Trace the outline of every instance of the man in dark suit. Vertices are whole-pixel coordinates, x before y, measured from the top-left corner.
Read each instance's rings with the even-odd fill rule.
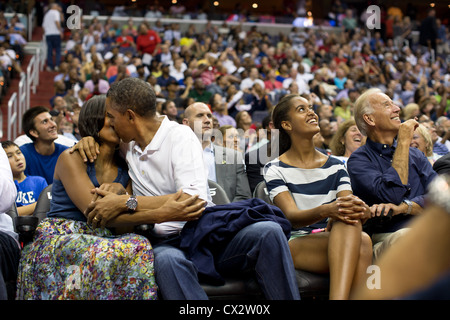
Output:
[[[262,120],[262,129],[266,130],[266,137],[250,148],[245,154],[245,164],[249,183],[252,194],[260,181],[264,181],[263,170],[266,163],[279,156],[278,143],[278,138],[272,130],[274,129],[270,114]]]
[[[205,168],[208,172],[208,179],[215,181],[224,189],[228,197],[231,202],[247,199],[252,197],[245,169],[242,153],[230,148],[225,148],[212,143],[211,141],[213,129],[212,126],[212,115],[211,111],[207,105],[203,103],[197,102],[187,107],[185,111],[185,116],[182,123],[190,127],[201,141],[204,152],[204,156]]]

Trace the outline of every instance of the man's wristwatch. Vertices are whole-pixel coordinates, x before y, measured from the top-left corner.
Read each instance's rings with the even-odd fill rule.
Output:
[[[450,214],[450,174],[441,174],[434,178],[432,182],[428,186],[427,200],[428,204],[433,205],[439,206],[449,214]]]
[[[136,210],[138,204],[137,199],[135,195],[131,195],[127,201],[126,202],[126,206],[127,208],[129,213],[134,213]]]
[[[403,200],[403,202],[408,205],[408,208],[406,213],[407,215],[411,214],[413,204],[412,201],[411,201],[407,199]]]

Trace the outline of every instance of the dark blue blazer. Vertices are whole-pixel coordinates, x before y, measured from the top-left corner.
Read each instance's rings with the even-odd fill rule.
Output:
[[[217,284],[223,284],[224,280],[216,270],[214,261],[217,256],[235,235],[242,229],[251,224],[263,221],[272,221],[279,224],[285,234],[287,239],[289,239],[291,230],[291,225],[282,212],[278,207],[268,204],[262,200],[253,198],[227,204],[207,207],[204,213],[200,219],[186,223],[180,235],[181,241],[180,247],[186,251],[190,260],[193,262],[198,269],[199,275],[208,280]]]

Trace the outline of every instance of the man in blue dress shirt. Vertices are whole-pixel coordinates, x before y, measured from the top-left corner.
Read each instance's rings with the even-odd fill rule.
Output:
[[[366,227],[371,234],[374,245],[374,255],[375,259],[388,247],[394,243],[407,229],[405,228],[412,217],[421,213],[424,205],[424,196],[428,184],[432,181],[436,174],[426,157],[421,151],[415,148],[410,148],[410,143],[414,132],[418,125],[417,120],[411,119],[402,123],[400,119],[400,109],[388,96],[378,89],[369,89],[359,97],[355,104],[355,119],[360,132],[367,136],[367,142],[352,153],[348,161],[348,170],[355,195],[359,197],[371,207],[372,218],[366,223]]]

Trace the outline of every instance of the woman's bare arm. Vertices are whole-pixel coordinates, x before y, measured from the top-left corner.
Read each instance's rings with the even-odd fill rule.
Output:
[[[275,205],[280,208],[292,225],[297,228],[307,226],[322,220],[325,218],[331,218],[335,220],[339,220],[350,224],[354,224],[359,222],[367,212],[368,209],[364,202],[352,195],[351,191],[343,191],[339,193],[335,202],[321,205],[315,208],[304,210],[298,209],[294,200],[289,192],[285,191],[278,194],[273,200]]]
[[[90,191],[95,187],[91,181],[86,171],[86,165],[80,157],[76,154],[70,154],[68,150],[66,150],[59,156],[55,169],[55,179],[60,180],[62,183],[69,197],[81,212],[85,211],[92,200],[93,196]]]

